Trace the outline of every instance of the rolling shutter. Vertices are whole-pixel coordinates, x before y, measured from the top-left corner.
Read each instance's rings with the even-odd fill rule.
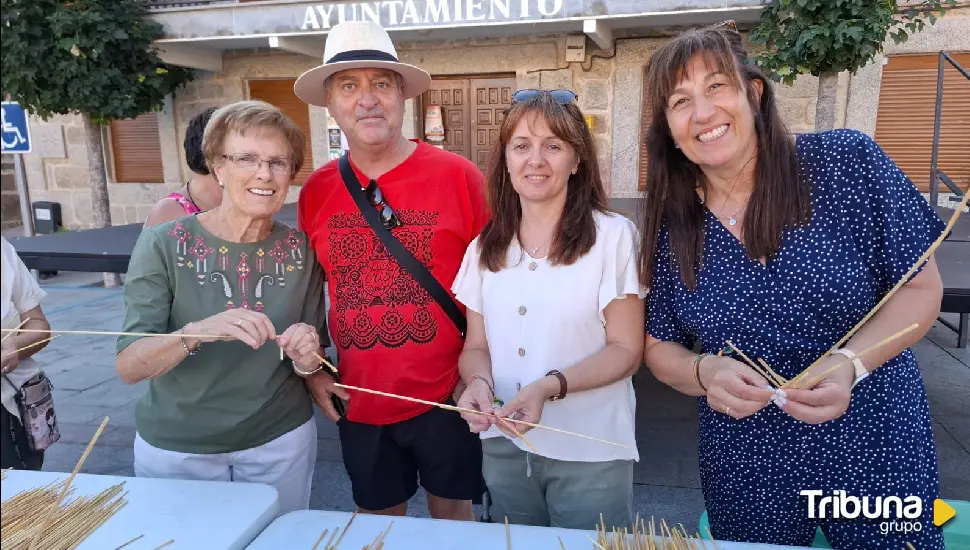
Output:
[[[250,98],[262,100],[279,108],[302,130],[306,138],[304,165],[294,179],[294,184],[301,186],[313,171],[313,160],[308,105],[298,98],[293,91],[295,79],[287,79],[283,80],[255,80],[249,81]]]
[[[163,183],[164,179],[157,113],[149,112],[132,119],[115,120],[110,123],[110,132],[115,181],[119,183]]]
[[[883,69],[875,135],[876,141],[922,192],[928,192],[933,140],[939,55],[891,56]],[[966,184],[970,179],[970,96],[970,82],[948,63],[945,64],[938,166],[957,184]],[[970,53],[949,54],[958,63],[966,69],[970,69]],[[945,186],[941,185],[941,192],[947,192]]]

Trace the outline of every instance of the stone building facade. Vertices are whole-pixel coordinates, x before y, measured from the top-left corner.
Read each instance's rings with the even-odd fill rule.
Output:
[[[499,75],[513,88],[569,88],[579,93],[579,106],[590,116],[605,181],[612,197],[635,197],[639,192],[643,74],[650,55],[680,27],[671,25],[618,29],[605,36],[610,40],[601,47],[602,35],[587,35],[583,61],[568,62],[575,33],[562,30],[539,33],[542,24],[528,25],[529,33],[506,32],[496,38],[488,28],[467,33],[468,37],[455,36],[454,29],[391,32],[402,61],[423,67],[446,88],[456,79],[473,82]],[[321,61],[307,54],[322,51],[325,33],[299,36],[301,53],[270,47],[239,47],[211,50],[199,58],[211,60],[211,51],[219,51],[214,70],[198,69],[197,79],[171,97],[157,117],[158,148],[163,169],[161,181],[117,183],[109,128],[104,129],[112,224],[141,223],[155,201],[181,186],[190,177],[181,144],[188,120],[203,109],[251,97],[252,82],[268,79],[292,79]],[[31,132],[35,143],[34,152],[24,157],[30,199],[60,202],[64,226],[74,229],[91,226],[91,195],[83,128],[77,116],[57,116],[48,121],[32,118]],[[970,51],[970,8],[960,8],[903,45],[886,44],[886,52],[856,74],[841,76],[837,125],[857,128],[871,134],[875,133],[883,59],[888,56],[941,50]],[[801,76],[793,86],[777,85],[780,109],[792,133],[813,131],[817,85],[815,77]],[[313,167],[324,165],[331,157],[326,109],[309,106],[307,110]],[[730,17],[751,23],[757,20],[756,2],[739,2],[735,11],[713,12],[700,10],[688,22],[706,25]],[[404,131],[410,137],[421,138],[425,106],[420,98],[408,102]],[[190,17],[217,12],[219,6],[235,6],[236,2],[221,2],[207,10],[182,8],[163,9],[161,19],[169,25],[175,16]],[[287,201],[294,201],[301,187],[293,186]],[[257,41],[248,39],[242,45],[253,46]]]

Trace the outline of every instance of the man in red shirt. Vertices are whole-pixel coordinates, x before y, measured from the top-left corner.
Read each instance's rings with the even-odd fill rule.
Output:
[[[467,247],[487,221],[483,175],[473,163],[460,156],[402,136],[405,100],[418,96],[430,87],[430,76],[421,69],[397,62],[396,52],[385,30],[371,22],[344,22],[330,29],[323,64],[299,77],[294,92],[306,103],[327,107],[346,137],[349,148],[346,184],[336,159],[315,171],[305,182],[299,198],[298,219],[327,274],[331,304],[329,321],[339,358],[339,376],[344,384],[449,404],[459,380],[457,365],[463,342],[463,309],[458,305],[460,323],[449,316],[432,294],[409,273],[383,243],[377,232],[388,230],[445,288],[450,289]],[[430,516],[437,518],[473,520],[472,499],[483,494],[480,441],[456,412],[402,400],[336,388],[331,375],[321,372],[306,379],[317,403],[338,426],[345,465],[353,486],[354,501],[362,512],[403,516],[419,482],[427,490]],[[371,226],[360,208],[371,208],[379,214],[379,230]],[[348,401],[346,414],[341,417],[330,399],[333,394]],[[449,290],[440,296],[454,300]]]

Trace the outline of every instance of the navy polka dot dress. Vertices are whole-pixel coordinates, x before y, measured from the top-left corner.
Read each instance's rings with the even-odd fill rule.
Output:
[[[780,251],[764,265],[747,257],[741,243],[707,210],[705,246],[695,292],[681,284],[666,230],[661,233],[652,288],[648,299],[647,332],[656,338],[689,346],[699,338],[706,352],[717,352],[730,339],[751,358],[762,357],[782,376],[791,379],[831,347],[874,307],[941,233],[945,224],[899,169],[869,137],[852,129],[797,136],[799,167],[812,180],[812,223],[785,231]],[[913,353],[908,349],[863,379],[854,389],[849,410],[841,418],[819,425],[802,424],[771,403],[751,418],[736,420],[711,409],[704,398],[699,398],[699,462],[703,490],[713,535],[717,539],[808,546],[820,526],[833,548],[902,549],[907,541],[921,550],[944,548],[940,531],[932,523],[932,503],[939,493],[937,462],[927,398]],[[801,490],[844,491],[850,496],[920,496],[924,505],[920,532],[898,533],[880,521],[833,519],[809,519],[808,497],[799,494]]]

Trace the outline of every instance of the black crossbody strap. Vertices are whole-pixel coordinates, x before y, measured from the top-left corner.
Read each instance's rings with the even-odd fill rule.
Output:
[[[367,200],[359,180],[350,164],[348,155],[346,153],[339,159],[339,167],[341,175],[347,189],[366,220],[390,253],[398,262],[436,301],[451,319],[464,339],[466,332],[466,321],[465,317],[451,296],[425,265],[412,254],[407,249],[381,222],[379,213]]]

